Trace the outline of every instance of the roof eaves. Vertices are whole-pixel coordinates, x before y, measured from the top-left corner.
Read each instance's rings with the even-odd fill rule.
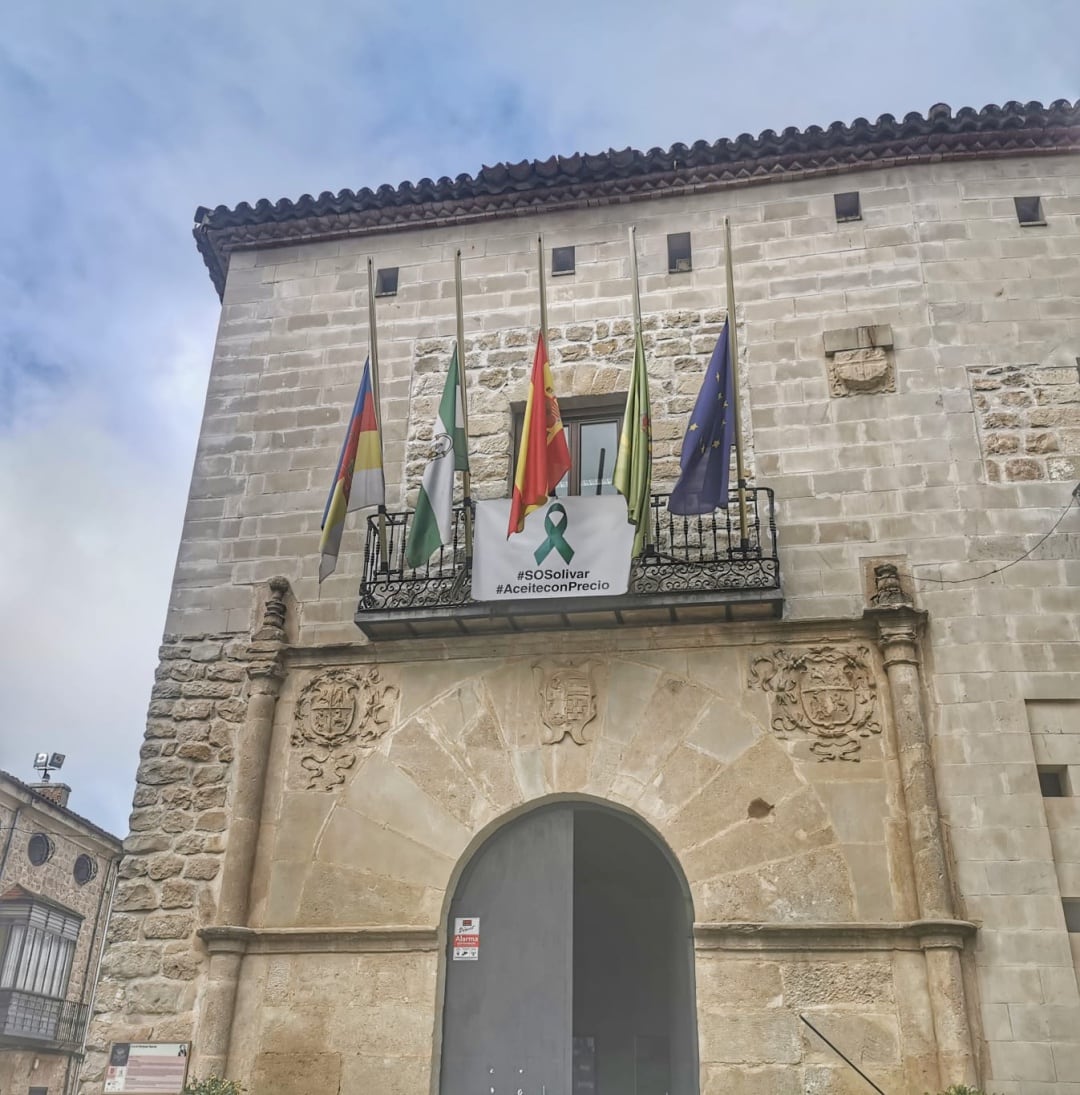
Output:
[[[73,820],[83,827],[115,847],[118,854],[122,849],[122,840],[66,806],[61,806],[48,797],[40,794],[32,787],[6,771],[0,769],[0,778],[11,782],[18,790],[27,794],[35,804],[57,811]]]
[[[944,103],[932,106],[925,117],[913,111],[900,120],[886,113],[872,123],[863,117],[851,122],[764,133],[641,152],[631,148],[482,167],[477,174],[368,188],[298,198],[197,209],[194,236],[219,296],[223,293],[230,252],[237,249],[445,225],[748,185],[787,179],[942,160],[1080,151],[1080,104],[1061,99],[1049,104],[1011,102],[955,112]]]

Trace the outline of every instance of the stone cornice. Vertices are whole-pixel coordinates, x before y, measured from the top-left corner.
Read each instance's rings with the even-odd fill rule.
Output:
[[[962,949],[978,930],[976,923],[958,920],[919,920],[902,922],[778,923],[696,923],[693,934],[697,950],[824,952],[920,950],[943,948]],[[438,929],[422,926],[389,925],[346,927],[249,928],[234,926],[201,927],[197,933],[211,954],[221,953],[294,954],[333,953],[434,952],[440,948]]]
[[[978,930],[978,925],[969,921],[928,919],[902,922],[794,923],[697,923],[694,928],[695,948],[700,950],[821,952],[826,951],[915,951],[942,948],[962,949]]]
[[[953,160],[1074,153],[1080,150],[1080,105],[1059,99],[1046,107],[1036,101],[953,110],[943,103],[932,106],[925,117],[915,111],[898,120],[891,115],[800,130],[794,127],[728,139],[640,151],[631,149],[483,167],[476,174],[356,190],[290,199],[196,209],[194,237],[220,297],[232,250],[442,226],[700,192],[853,171]]]
[[[204,927],[197,932],[211,954],[220,953],[373,953],[399,951],[435,951],[438,947],[438,934],[435,928],[391,925],[332,928],[316,927],[282,928],[250,928],[234,926]]]
[[[666,625],[662,627],[523,632],[515,635],[481,636],[302,645],[291,645],[283,653],[288,666],[360,665],[401,662],[482,660],[606,651],[618,653],[667,649],[695,649],[705,646],[751,646],[775,643],[832,643],[875,639],[877,633],[874,621],[851,618],[789,621],[771,620],[705,624]]]

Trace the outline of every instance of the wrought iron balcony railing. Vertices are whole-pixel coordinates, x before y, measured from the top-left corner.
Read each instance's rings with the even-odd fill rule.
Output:
[[[22,1040],[44,1043],[70,1049],[81,1048],[88,1015],[88,1005],[72,1000],[65,1000],[19,990],[3,989],[0,993],[0,1037],[10,1040]]]
[[[589,597],[490,603],[475,602],[471,595],[471,561],[467,556],[463,504],[455,507],[452,542],[435,553],[426,565],[413,570],[405,563],[405,548],[413,512],[386,513],[381,518],[369,516],[357,624],[372,639],[572,626],[572,616],[585,612],[596,626],[777,615],[781,609],[773,490],[758,487],[746,489],[747,535],[743,540],[736,491],[732,491],[728,509],[686,518],[669,514],[666,494],[652,495],[650,545],[632,564],[628,594],[611,597]]]

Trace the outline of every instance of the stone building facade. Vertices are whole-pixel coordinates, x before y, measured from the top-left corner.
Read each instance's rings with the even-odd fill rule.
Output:
[[[121,849],[121,841],[67,808],[69,786],[52,781],[29,785],[0,771],[0,1091],[14,1095],[69,1095],[75,1091]]]
[[[536,979],[531,1011],[501,983],[509,1041],[573,1010],[573,1059],[546,1092],[612,1091],[608,1078],[633,1065],[641,1092],[852,1093],[866,1087],[822,1035],[886,1091],[918,1093],[966,1080],[1007,1095],[1080,1094],[1080,666],[1076,486],[1080,471],[1080,107],[1061,102],[914,115],[700,145],[485,168],[478,176],[198,213],[195,236],[224,304],[206,408],[82,1091],[97,1094],[109,1041],[192,1039],[194,1073],[227,1072],[263,1095],[456,1092],[470,1053],[488,1053],[487,1030],[465,1022],[468,968],[452,960],[454,920],[474,915],[485,876],[514,901],[522,932],[499,952],[501,924],[481,917],[479,955],[516,954]],[[774,520],[779,583],[706,596],[647,585],[618,614],[595,604],[505,618],[432,604],[379,577],[371,527],[352,517],[336,575],[317,585],[321,512],[368,347],[368,259],[398,280],[377,302],[388,525],[414,503],[454,334],[454,262],[461,251],[474,498],[507,496],[516,404],[523,400],[539,320],[537,247],[574,247],[574,273],[548,281],[550,363],[563,409],[612,407],[627,389],[633,354],[627,228],[636,225],[654,430],[654,491],[670,491],[689,414],[725,315],[723,217],[733,230],[744,445],[767,557]],[[570,945],[542,912],[565,888],[554,851],[569,841],[579,864],[565,909],[589,947],[572,948],[569,990],[544,1004],[542,989]],[[589,1004],[590,962],[638,929],[651,920],[666,943],[622,951],[620,990]],[[490,1091],[540,1092],[543,1064],[524,1072],[491,1071]],[[669,236],[690,233],[691,261],[669,267]],[[664,998],[667,1015],[631,1013],[638,1000]],[[733,560],[722,513],[720,559]],[[578,923],[574,900],[603,926]]]

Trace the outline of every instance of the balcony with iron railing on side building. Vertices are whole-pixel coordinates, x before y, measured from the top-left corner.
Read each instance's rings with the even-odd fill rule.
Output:
[[[373,640],[554,630],[575,627],[648,626],[780,617],[782,610],[773,492],[769,488],[746,487],[746,527],[744,536],[737,490],[732,489],[728,508],[690,517],[676,516],[667,511],[668,493],[652,494],[648,547],[632,562],[628,592],[622,595],[483,602],[472,599],[472,560],[467,552],[465,510],[461,502],[454,508],[452,541],[434,553],[426,565],[411,570],[404,559],[412,512],[398,512],[368,517],[362,582],[355,622],[363,633]]]
[[[77,1050],[81,1048],[89,1011],[88,1005],[75,1000],[67,1000],[15,989],[1,989],[0,994],[0,1048],[17,1046],[42,1049]]]

